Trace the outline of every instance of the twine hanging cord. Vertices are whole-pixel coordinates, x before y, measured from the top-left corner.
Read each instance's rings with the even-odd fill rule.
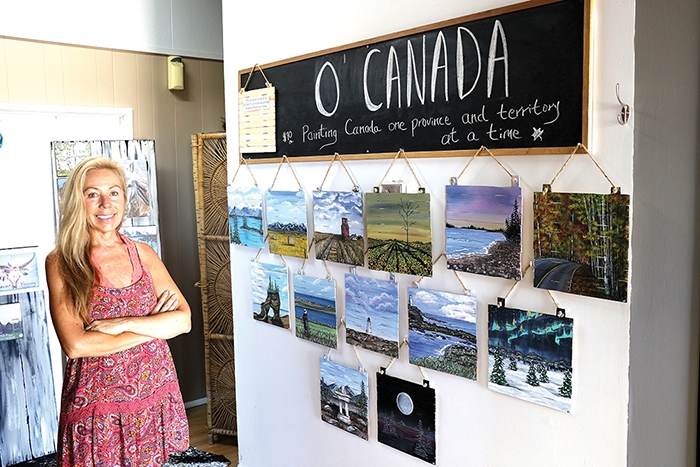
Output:
[[[579,149],[581,149],[588,155],[595,165],[611,185],[614,190],[616,187],[615,185],[608,176],[589,151],[582,143],[578,143],[576,147],[566,160],[563,165],[551,181],[550,186],[553,185],[556,180],[566,167],[574,155],[579,152]]]
[[[254,176],[252,171],[247,161],[247,160],[240,156],[239,160],[239,164],[230,183],[229,182],[229,186],[232,186],[240,169],[242,165],[245,165],[249,172],[254,183],[254,186],[258,187],[258,183]]]
[[[384,176],[380,181],[380,185],[383,183],[399,156],[403,156],[409,168],[419,187],[423,187],[422,186],[412,166],[411,165],[407,156],[403,149],[400,149],[392,161],[389,167]]]
[[[513,175],[495,156],[489,149],[482,145],[476,152],[464,168],[457,177],[457,181],[461,177],[468,168],[480,153],[483,151],[487,152],[503,169],[512,179]]]
[[[260,71],[266,83],[266,87],[271,87],[271,83],[268,80],[261,67],[256,63],[251,69],[248,76],[247,80],[244,86],[240,89],[240,93],[241,93],[245,92],[247,87],[249,84],[253,74],[254,74],[256,68]]]
[[[338,153],[336,152],[333,157],[329,165],[325,175],[321,183],[318,188],[318,191],[322,191],[322,188],[330,172],[332,166],[336,159],[340,162],[346,173],[350,179],[354,187],[359,186],[351,174],[349,170]]]

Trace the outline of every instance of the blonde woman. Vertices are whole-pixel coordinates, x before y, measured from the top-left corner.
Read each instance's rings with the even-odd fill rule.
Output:
[[[71,172],[64,186],[60,204],[59,231],[55,249],[47,256],[46,266],[51,316],[62,348],[68,359],[64,373],[57,453],[57,466],[160,466],[170,454],[186,450],[189,446],[189,433],[185,411],[171,354],[166,339],[189,332],[191,325],[190,308],[154,250],[145,244],[134,242],[119,233],[126,206],[126,184],[124,172],[118,162],[94,156],[83,161]]]

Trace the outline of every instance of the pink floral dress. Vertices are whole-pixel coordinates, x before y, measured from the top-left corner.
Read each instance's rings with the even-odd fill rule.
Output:
[[[87,357],[67,360],[64,375],[57,452],[58,466],[105,467],[134,467],[159,466],[168,459],[169,454],[186,450],[189,445],[188,423],[170,350],[165,340],[154,339],[130,349],[101,357]],[[89,313],[94,320],[128,316],[141,316],[149,314],[157,300],[151,277],[141,262],[135,244],[124,236],[133,267],[132,285],[117,289],[103,279],[101,284],[95,287]]]

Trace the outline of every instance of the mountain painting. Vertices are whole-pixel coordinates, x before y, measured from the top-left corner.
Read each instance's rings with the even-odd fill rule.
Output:
[[[430,387],[406,381],[389,376],[380,371],[376,376],[377,392],[378,441],[389,446],[429,463],[436,464],[436,427],[435,423],[436,403],[435,390]]]
[[[251,261],[251,275],[253,306],[253,316],[255,320],[268,323],[282,328],[289,329],[289,294],[288,271],[286,266],[261,263],[257,261]]]
[[[398,357],[399,345],[399,313],[398,286],[396,282],[363,277],[352,274],[345,274],[346,327],[346,342],[351,345],[358,345],[369,350],[387,355],[391,357]]]
[[[430,218],[430,195],[426,193],[411,194],[401,193],[366,193],[365,204],[368,244],[367,249],[368,265],[369,269],[419,276],[432,276],[432,242]]]
[[[267,191],[266,199],[267,228],[270,253],[303,258],[308,258],[307,212],[304,191]]]
[[[354,192],[313,191],[314,240],[316,255],[316,259],[358,266],[364,266],[364,233],[363,210],[363,192]]]
[[[228,186],[227,188],[228,212],[230,231],[230,243],[233,244],[257,248],[264,248],[263,198],[259,187],[239,188]]]
[[[517,280],[521,280],[521,244],[522,190],[516,182],[511,187],[446,185],[446,251],[447,265],[449,269],[483,275]]]
[[[566,412],[570,412],[572,396],[572,361],[573,319],[524,310],[489,305],[488,309],[489,389],[507,395]]]
[[[477,300],[473,295],[455,294],[411,287],[408,290],[409,339],[410,346],[409,360],[412,364],[470,379],[476,381],[477,369],[477,332],[476,328],[477,312]]]
[[[554,193],[549,190],[534,193],[534,287],[623,302],[627,301],[629,230],[629,196],[620,194]]]
[[[369,409],[368,380],[367,373],[331,361],[325,358],[320,358],[320,384],[321,418],[324,422],[341,429],[362,439],[368,440],[368,413]]]
[[[328,278],[320,278],[297,274],[293,281],[296,333],[297,337],[308,340],[328,348],[337,349],[336,288],[335,280]]]

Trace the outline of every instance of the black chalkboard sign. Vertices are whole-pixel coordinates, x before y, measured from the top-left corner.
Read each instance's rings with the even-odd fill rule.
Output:
[[[262,66],[266,77],[276,88],[276,153],[242,154],[247,159],[275,159],[284,156],[310,159],[327,158],[338,152],[343,158],[394,157],[399,149],[420,157],[469,154],[484,146],[496,154],[569,153],[580,143],[587,145],[588,85],[589,0],[535,0],[301,57]],[[265,80],[258,70],[250,79],[247,90],[265,87]],[[239,72],[241,88],[248,81],[249,69]]]

